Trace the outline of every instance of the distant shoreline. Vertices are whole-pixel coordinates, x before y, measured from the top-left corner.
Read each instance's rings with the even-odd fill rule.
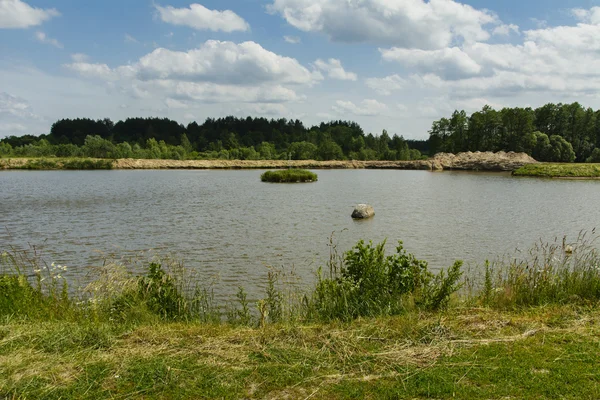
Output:
[[[384,169],[440,171],[446,170],[491,171],[513,171],[524,165],[537,162],[528,156],[520,153],[482,153],[439,154],[432,158],[424,160],[400,161],[376,161],[340,160],[326,161],[303,160],[187,160],[137,159],[115,159],[69,158],[8,158],[0,159],[0,170],[83,170],[106,169],[128,170],[137,169],[186,169],[190,170],[199,169],[280,169],[287,168],[318,169]]]

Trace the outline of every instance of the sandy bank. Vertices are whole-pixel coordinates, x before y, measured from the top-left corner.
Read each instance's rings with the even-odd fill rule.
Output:
[[[309,169],[386,169],[429,170],[437,171],[446,170],[474,170],[497,171],[512,171],[524,165],[536,163],[534,159],[523,153],[474,153],[449,154],[441,153],[428,160],[404,161],[331,161],[299,160],[292,161],[280,160],[188,160],[120,159],[112,161],[112,169],[274,169],[291,167]],[[67,160],[54,158],[47,158],[52,163],[44,163],[51,166],[44,168],[26,168],[35,160],[39,161],[41,159],[13,158],[0,159],[0,169],[60,169]]]

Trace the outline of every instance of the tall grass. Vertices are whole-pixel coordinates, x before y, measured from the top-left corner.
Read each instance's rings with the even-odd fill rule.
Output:
[[[477,296],[480,301],[486,305],[501,308],[513,308],[527,306],[535,306],[555,303],[559,304],[573,302],[595,302],[600,300],[600,255],[598,251],[598,238],[593,230],[591,235],[581,232],[575,242],[569,244],[566,238],[549,243],[537,242],[523,257],[487,263],[481,291]]]
[[[67,267],[54,264],[46,264],[36,249],[0,251],[0,318],[11,320],[62,320],[75,322],[126,325],[170,321],[232,324],[258,327],[273,324],[339,320],[346,321],[361,317],[375,317],[401,314],[414,309],[435,312],[448,307],[452,298],[458,301],[474,301],[486,307],[504,309],[575,302],[596,303],[600,298],[600,260],[595,232],[589,236],[582,233],[574,243],[556,240],[552,243],[537,243],[524,257],[487,263],[481,277],[473,285],[473,277],[462,280],[462,264],[459,260],[445,271],[435,274],[430,271],[426,262],[407,252],[400,241],[393,252],[386,253],[386,242],[378,244],[359,242],[351,249],[340,255],[332,238],[330,259],[325,270],[319,269],[314,287],[306,289],[294,273],[272,268],[266,274],[264,296],[257,301],[249,299],[244,288],[240,287],[236,296],[228,304],[216,303],[214,293],[214,284],[204,285],[197,275],[178,261],[168,258],[146,262],[143,273],[132,273],[133,266],[120,262],[110,262],[103,266],[87,286],[80,288],[69,288],[64,277]],[[468,295],[456,293],[466,281],[473,289]]]

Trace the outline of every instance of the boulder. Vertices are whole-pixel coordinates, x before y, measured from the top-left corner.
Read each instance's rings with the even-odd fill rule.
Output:
[[[375,214],[374,209],[372,206],[365,204],[360,204],[355,207],[355,208],[352,214],[352,218],[355,219],[365,219],[373,217]]]

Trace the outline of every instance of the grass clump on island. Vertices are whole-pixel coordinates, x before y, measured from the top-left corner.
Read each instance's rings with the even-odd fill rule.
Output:
[[[359,243],[341,256],[333,249],[327,268],[320,271],[314,287],[306,292],[287,286],[283,271],[271,270],[267,273],[264,298],[251,303],[242,287],[232,304],[217,306],[211,290],[191,283],[198,282],[182,264],[169,259],[149,263],[143,276],[129,274],[125,265],[109,262],[97,278],[78,294],[64,284],[65,267],[45,264],[30,252],[11,250],[0,254],[4,274],[0,279],[0,397],[15,398],[269,398],[334,399],[357,398],[595,398],[600,396],[600,354],[597,350],[600,333],[600,258],[592,240],[582,237],[572,245],[560,242],[535,246],[524,259],[488,264],[482,279],[460,279],[461,262],[434,276],[425,262],[406,252],[400,243],[394,252],[386,253],[385,244]]]
[[[283,170],[269,171],[266,172],[261,175],[261,182],[282,183],[297,183],[316,182],[318,178],[317,174],[307,170],[301,169],[281,169]]]
[[[526,165],[512,172],[514,176],[531,177],[566,178],[600,178],[600,164],[586,164],[564,163],[539,163]]]

